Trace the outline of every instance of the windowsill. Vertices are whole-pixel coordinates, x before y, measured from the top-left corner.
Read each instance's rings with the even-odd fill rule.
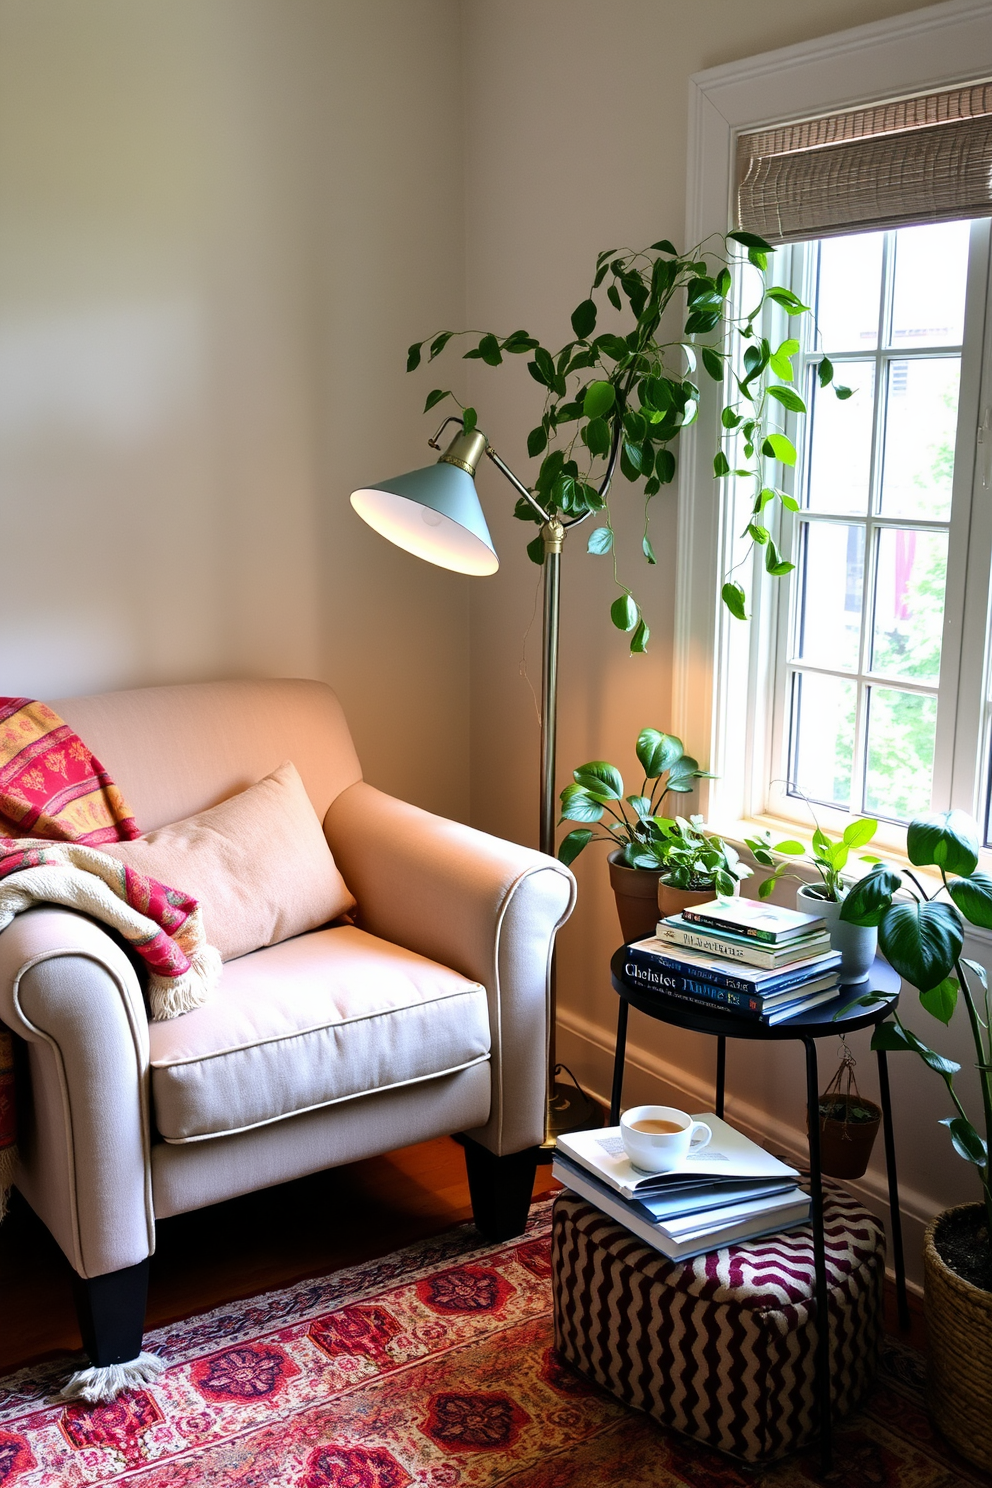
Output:
[[[744,838],[760,836],[766,829],[781,840],[787,838],[800,842],[811,852],[812,833],[799,828],[793,823],[769,816],[757,816],[726,822],[707,821],[706,828],[727,840],[740,851],[747,861],[754,863]],[[880,848],[877,855],[898,872],[911,871],[930,896],[942,887],[940,875],[931,868],[923,868],[912,864],[906,854]],[[965,921],[965,936],[992,947],[992,931]],[[800,858],[791,860],[796,876],[810,883],[817,882],[818,873]],[[992,873],[992,851],[981,850],[978,869]],[[851,884],[864,875],[857,873],[849,876]],[[741,887],[745,895],[751,879]],[[864,873],[870,872],[870,865],[864,864]],[[870,852],[873,844],[869,843],[864,850]],[[758,874],[762,872],[760,865],[754,865]]]

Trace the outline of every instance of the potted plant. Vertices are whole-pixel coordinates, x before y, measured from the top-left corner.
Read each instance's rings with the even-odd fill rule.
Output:
[[[840,975],[845,984],[861,982],[867,977],[876,954],[877,932],[874,926],[847,922],[840,913],[848,887],[843,875],[851,853],[871,842],[878,825],[877,820],[865,818],[849,823],[838,841],[833,841],[816,825],[810,850],[798,840],[788,839],[773,844],[767,830],[762,838],[745,839],[746,845],[760,865],[773,870],[758,888],[758,899],[768,899],[782,878],[797,879],[796,907],[799,911],[819,915],[826,921],[832,948],[841,953]],[[791,869],[799,860],[815,868],[820,881],[808,883]],[[862,862],[879,863],[875,856],[862,856]]]
[[[704,833],[702,816],[694,815],[687,820],[678,816],[674,822],[658,820],[657,850],[663,866],[658,882],[657,895],[658,909],[662,917],[678,914],[690,904],[706,902],[717,896],[730,897],[738,892],[741,880],[749,876],[753,870],[741,863],[735,848],[718,835]]]
[[[719,845],[704,850],[713,856],[708,897],[714,897],[713,883],[718,876],[722,892],[732,893],[737,880],[751,872],[739,863],[733,849],[714,838],[703,838],[697,825],[684,824],[693,841],[684,836],[680,822],[656,815],[667,794],[690,793],[695,779],[710,778],[694,758],[685,754],[681,739],[649,727],[640,732],[635,749],[643,774],[640,794],[626,794],[622,774],[612,763],[594,760],[573,771],[573,783],[561,791],[561,822],[573,821],[600,825],[605,829],[597,832],[591,824],[570,830],[559,846],[558,859],[571,864],[591,841],[605,841],[613,848],[607,858],[624,940],[630,942],[652,934],[658,917],[658,885],[671,851],[680,848],[688,855],[677,871],[685,875],[690,851],[695,852],[702,875],[702,851],[694,839]]]
[[[819,1113],[821,1144],[821,1170],[827,1175],[842,1179],[851,1180],[861,1177],[867,1170],[874,1141],[880,1125],[882,1113],[879,1105],[860,1094],[854,1074],[855,1059],[845,1042],[843,1055],[838,1069],[819,1099]]]
[[[912,870],[900,873],[879,865],[851,889],[841,907],[841,920],[854,926],[876,926],[881,949],[898,973],[918,991],[922,1010],[947,1026],[960,1002],[964,1006],[973,1044],[981,1103],[983,1136],[968,1114],[954,1081],[961,1066],[936,1052],[906,1024],[898,1011],[875,1028],[872,1048],[913,1052],[944,1081],[954,1113],[942,1119],[956,1153],[977,1170],[981,1200],[943,1211],[928,1228],[925,1244],[925,1293],[931,1361],[931,1407],[937,1425],[962,1455],[989,1471],[992,1467],[992,1190],[988,1149],[992,1140],[992,1047],[990,1043],[990,1004],[985,967],[963,956],[964,919],[974,926],[992,930],[992,876],[978,869],[980,839],[973,819],[955,810],[914,819],[907,830],[907,855],[914,866],[936,869],[941,881],[931,894]]]

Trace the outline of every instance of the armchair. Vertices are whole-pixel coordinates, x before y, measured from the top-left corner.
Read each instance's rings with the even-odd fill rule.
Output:
[[[52,1233],[73,1267],[83,1344],[96,1368],[132,1361],[140,1353],[148,1269],[158,1219],[441,1134],[463,1133],[475,1222],[489,1239],[522,1232],[544,1127],[549,968],[555,933],[572,910],[575,881],[556,860],[400,803],[365,783],[339,703],[330,688],[316,682],[279,680],[165,687],[57,701],[52,706],[105,763],[146,832],[201,811],[245,789],[289,759],[295,762],[339,868],[358,902],[356,925],[321,928],[228,962],[211,1002],[170,1022],[149,1024],[136,970],[109,934],[82,915],[56,908],[31,909],[0,934],[0,1019],[22,1040],[18,1188]]]

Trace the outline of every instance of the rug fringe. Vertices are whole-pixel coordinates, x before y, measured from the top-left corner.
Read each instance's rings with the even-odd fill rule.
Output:
[[[137,1358],[128,1362],[100,1367],[92,1366],[73,1374],[64,1387],[53,1399],[60,1402],[81,1400],[94,1405],[111,1403],[123,1391],[139,1385],[154,1383],[167,1368],[167,1362],[157,1355],[142,1351]]]

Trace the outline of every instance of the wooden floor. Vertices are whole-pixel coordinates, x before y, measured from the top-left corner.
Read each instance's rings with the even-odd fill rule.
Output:
[[[151,1270],[147,1324],[151,1327],[378,1256],[471,1218],[462,1150],[452,1139],[441,1138],[161,1222]],[[9,1216],[0,1228],[0,1373],[80,1345],[72,1301],[69,1265],[45,1228],[15,1194]],[[906,1340],[922,1348],[924,1337],[921,1309],[914,1299],[913,1326]],[[546,1165],[538,1168],[534,1196],[557,1189]],[[886,1296],[887,1326],[895,1331],[894,1296]]]

